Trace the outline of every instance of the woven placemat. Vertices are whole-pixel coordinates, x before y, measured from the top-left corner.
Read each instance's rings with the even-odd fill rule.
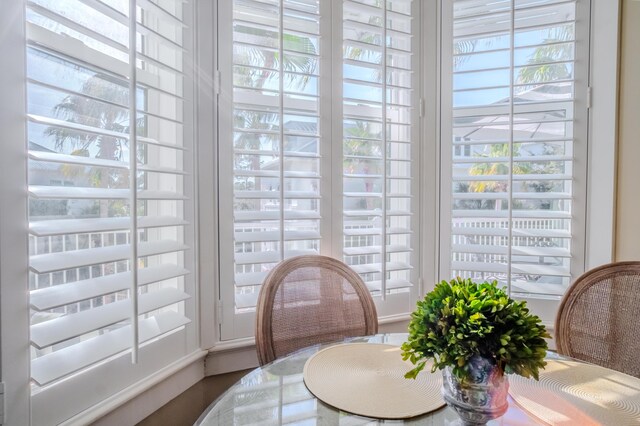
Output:
[[[441,395],[442,377],[440,371],[431,375],[429,366],[414,380],[404,378],[404,374],[414,367],[410,362],[402,360],[400,347],[383,344],[355,343],[332,346],[317,353],[308,360],[304,368],[304,381],[309,391],[322,401],[343,411],[364,416],[383,419],[406,419],[427,413],[438,409],[445,405]]]
[[[640,425],[640,379],[602,367],[573,361],[559,360],[548,360],[545,369],[541,371],[539,382],[514,375],[509,376],[510,387],[509,392],[516,403],[525,410],[535,417],[550,425]]]

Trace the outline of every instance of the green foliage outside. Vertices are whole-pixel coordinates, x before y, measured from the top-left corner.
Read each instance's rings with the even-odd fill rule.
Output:
[[[422,300],[417,302],[417,309],[413,312],[409,327],[409,338],[402,346],[403,360],[409,360],[416,366],[404,376],[413,379],[422,371],[429,360],[433,360],[432,372],[450,365],[455,375],[463,381],[470,375],[468,361],[475,356],[481,356],[491,361],[502,371],[508,374],[514,373],[525,377],[538,379],[539,368],[544,368],[547,344],[544,339],[550,337],[539,317],[531,314],[524,301],[517,302],[509,298],[505,292],[497,287],[497,282],[474,283],[469,279],[456,278],[449,282],[443,281]]]

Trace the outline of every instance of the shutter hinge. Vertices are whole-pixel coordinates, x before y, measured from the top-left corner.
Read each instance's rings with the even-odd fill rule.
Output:
[[[217,318],[218,324],[222,324],[223,322],[224,317],[223,312],[223,304],[222,300],[218,300],[216,308],[217,308]]]
[[[5,422],[5,384],[2,382],[0,382],[0,424],[4,424]]]
[[[214,73],[214,80],[213,84],[214,88],[214,93],[216,94],[220,94],[221,88],[221,74],[219,70],[215,70]]]
[[[587,105],[587,109],[591,109],[592,105],[592,88],[590,85],[587,89],[587,97],[586,101]]]
[[[425,115],[425,103],[424,98],[420,98],[419,103],[419,115],[422,119]]]

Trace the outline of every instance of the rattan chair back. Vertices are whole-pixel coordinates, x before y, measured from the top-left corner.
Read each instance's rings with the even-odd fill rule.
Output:
[[[557,350],[561,354],[603,366],[640,378],[640,262],[619,262],[600,266],[585,273],[569,288],[562,301],[557,315],[555,327]]]
[[[260,292],[257,306],[256,335],[256,345],[260,366],[301,348],[316,344],[339,340],[349,337],[376,334],[378,330],[377,314],[373,300],[365,284],[358,274],[341,261],[329,257],[317,255],[306,255],[287,259],[273,268],[266,278]]]

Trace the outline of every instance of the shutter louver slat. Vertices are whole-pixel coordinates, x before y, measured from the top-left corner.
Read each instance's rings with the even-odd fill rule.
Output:
[[[563,211],[512,211],[512,217],[517,218],[546,219],[571,219],[571,213]],[[508,218],[508,212],[469,209],[467,210],[453,210],[452,215],[453,218],[477,217],[492,218]]]
[[[260,231],[258,232],[238,232],[234,234],[235,242],[258,242],[277,241],[281,238],[280,231]],[[316,231],[285,231],[284,235],[286,240],[291,241],[300,240],[320,239],[320,234]]]
[[[38,199],[128,199],[130,193],[128,189],[101,188],[83,187],[65,187],[43,186],[29,186],[29,195]],[[140,190],[138,198],[142,200],[181,200],[188,199],[183,195],[175,192],[165,191]]]
[[[542,239],[547,238],[570,238],[571,236],[569,231],[562,229],[528,229],[514,228],[512,231],[513,236],[522,237],[530,237]],[[510,234],[508,228],[470,227],[456,227],[452,229],[453,235],[489,236],[499,236],[506,237]]]
[[[550,265],[521,265],[512,265],[513,273],[532,275],[552,276],[565,277],[570,277],[570,273],[568,269],[563,267]],[[476,271],[494,273],[507,273],[507,264],[475,262],[452,262],[456,270],[467,271]]]
[[[111,246],[98,248],[61,252],[31,256],[30,259],[30,268],[35,272],[40,274],[76,268],[92,265],[117,261],[127,259],[130,254],[130,246],[126,244],[121,245]],[[143,242],[139,244],[139,257],[152,256],[165,253],[188,250],[189,247],[176,241],[166,240],[165,241]]]
[[[114,331],[98,336],[66,348],[42,356],[32,361],[32,379],[39,385],[43,386],[119,353],[130,347],[131,337],[131,326],[127,325]],[[139,336],[141,344],[188,324],[190,320],[184,316],[173,311],[167,311],[139,321]]]
[[[51,220],[44,220],[30,223],[29,230],[30,234],[40,237],[47,236],[77,233],[93,233],[122,230],[128,229],[131,219],[127,217],[113,217],[111,218],[79,219]],[[139,228],[147,228],[177,226],[182,226],[187,225],[190,223],[177,217],[151,216],[139,217]]]
[[[570,257],[571,253],[566,249],[562,248],[542,247],[514,247],[511,252],[515,255],[535,256],[556,257]],[[456,253],[467,253],[490,254],[496,254],[505,255],[509,253],[506,247],[494,246],[488,246],[473,244],[466,245],[453,245],[452,248]]]
[[[42,323],[36,324],[31,327],[31,341],[37,348],[41,349],[108,326],[126,320],[129,316],[131,308],[130,300],[123,300],[98,307],[93,310],[85,311],[56,318]],[[142,314],[188,299],[189,295],[174,288],[167,288],[140,295],[138,312]]]
[[[379,254],[381,247],[379,246],[361,246],[357,247],[348,247],[343,249],[344,254],[347,256],[351,256],[371,254]],[[387,253],[391,253],[408,252],[412,250],[409,246],[395,245],[388,245],[385,250]]]
[[[346,236],[356,236],[377,235],[381,234],[384,230],[380,228],[371,228],[368,227],[360,229],[347,229],[343,231]],[[386,234],[409,234],[412,232],[410,229],[395,227],[386,228]]]
[[[84,132],[109,137],[127,139],[129,138],[128,134],[112,131],[85,125],[37,115],[35,114],[27,114],[29,120],[35,123],[47,125],[53,127],[66,128],[75,131]],[[155,139],[139,136],[136,141],[148,144],[161,146],[178,150],[186,150],[186,148],[178,145],[159,141]]]
[[[271,220],[277,220],[280,216],[280,212],[272,211],[238,211],[234,212],[235,221],[248,221]],[[284,213],[284,219],[320,219],[319,212],[310,210],[309,211],[299,210],[291,211],[287,210]]]
[[[280,193],[276,191],[235,191],[235,197],[239,199],[276,199],[280,197]],[[319,194],[315,192],[299,191],[286,191],[284,194],[284,198],[295,199],[316,199],[321,198]]]
[[[383,267],[379,264],[360,264],[351,266],[352,269],[358,273],[362,274],[366,273],[381,272]],[[388,271],[394,271],[407,270],[411,269],[411,266],[405,263],[399,262],[387,262],[384,268]]]
[[[235,283],[237,287],[253,286],[257,286],[262,284],[268,273],[269,272],[253,272],[249,273],[236,273]],[[257,293],[255,296],[257,297]]]
[[[73,155],[68,155],[38,151],[29,151],[29,158],[33,160],[69,164],[74,164],[86,166],[92,166],[110,168],[128,169],[128,163],[113,160],[109,160]]]
[[[40,311],[49,310],[96,297],[127,290],[130,286],[130,272],[125,272],[54,286],[32,291],[30,297],[30,303],[33,309]],[[138,283],[142,286],[186,275],[190,271],[175,265],[165,264],[158,266],[140,269],[138,273]]]
[[[412,287],[414,285],[410,281],[398,279],[391,279],[386,282],[386,288],[390,290],[399,289],[404,289]],[[365,283],[370,292],[377,292],[381,291],[381,281],[369,281]]]
[[[258,253],[246,253],[236,254],[235,259],[237,265],[247,265],[245,264],[253,265],[267,263],[278,263],[280,259],[280,252],[260,252]],[[284,256],[287,258],[303,255],[315,254],[317,252],[313,250],[286,250]]]
[[[343,213],[345,217],[357,217],[378,216],[382,216],[382,212],[379,210],[348,210]],[[413,213],[409,211],[397,210],[387,210],[386,215],[389,216],[411,216]]]

